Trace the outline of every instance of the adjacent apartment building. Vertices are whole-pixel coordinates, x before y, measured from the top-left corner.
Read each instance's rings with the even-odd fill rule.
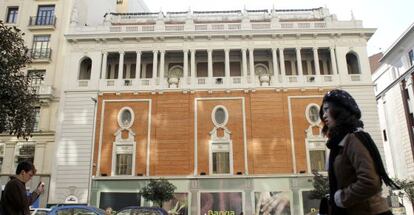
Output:
[[[372,78],[375,85],[375,92],[379,114],[380,124],[384,146],[388,170],[391,175],[397,178],[406,179],[412,179],[414,175],[414,162],[413,158],[414,150],[414,120],[413,116],[414,110],[414,87],[413,83],[414,71],[414,24],[412,24],[394,43],[383,55],[379,61],[380,65],[373,74]]]
[[[125,12],[94,10],[96,17],[81,11],[93,11],[86,4],[99,8],[102,1],[90,0],[86,1],[65,1],[66,7],[71,9],[63,54],[61,103],[56,131],[56,159],[53,166],[49,204],[68,203],[88,203],[103,208],[110,207],[117,209],[129,205],[149,205],[138,192],[152,178],[165,177],[177,187],[176,198],[165,206],[167,210],[181,214],[259,214],[265,199],[283,199],[284,214],[305,214],[314,210],[318,203],[307,198],[311,189],[311,169],[324,171],[327,154],[318,113],[322,97],[330,89],[341,88],[350,92],[360,104],[367,131],[371,133],[376,143],[381,143],[377,110],[366,48],[366,44],[376,29],[364,28],[360,20],[339,20],[325,8],[282,10],[271,9],[254,10],[158,12]],[[382,144],[377,146],[383,152]]]
[[[61,74],[58,69],[58,54],[60,51],[60,43],[64,42],[62,33],[64,28],[63,17],[63,1],[49,0],[44,0],[40,1],[34,0],[27,1],[15,0],[4,0],[0,2],[0,19],[7,25],[16,27],[22,30],[25,34],[23,37],[26,42],[26,46],[30,49],[29,53],[33,59],[31,64],[26,67],[25,71],[27,75],[32,77],[31,85],[39,95],[40,100],[36,107],[36,121],[33,135],[28,141],[4,134],[0,134],[0,182],[4,186],[9,179],[9,176],[15,174],[16,164],[22,160],[29,160],[33,162],[37,169],[37,174],[27,186],[31,191],[41,180],[50,185],[51,165],[54,158],[53,150],[55,139],[55,132],[60,90]],[[41,196],[35,206],[43,206],[47,205],[48,195],[47,193]]]

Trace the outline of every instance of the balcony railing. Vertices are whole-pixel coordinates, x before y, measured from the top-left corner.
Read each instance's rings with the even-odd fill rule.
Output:
[[[43,49],[33,49],[29,50],[29,57],[30,57],[35,60],[50,60],[51,58],[52,50],[50,48],[47,48]]]
[[[166,77],[164,78],[153,78],[115,79],[83,80],[77,80],[72,87],[79,89],[95,89],[97,86],[100,90],[107,91],[155,90],[182,89],[186,90],[191,89],[205,89],[209,90],[213,89],[252,88],[269,88],[298,87],[302,88],[320,86],[336,86],[342,82],[353,83],[357,82],[362,83],[370,82],[370,80],[362,80],[359,74],[358,79],[353,76],[349,76],[342,80],[340,75],[283,75],[277,74],[279,75],[259,76],[257,75],[253,77],[247,76],[212,77],[187,77],[187,80],[181,76],[178,80]],[[40,94],[48,95],[49,94],[46,89],[42,89]]]
[[[51,26],[55,27],[56,23],[56,17],[54,16],[31,16],[29,20],[29,26]]]
[[[42,85],[35,85],[31,86],[32,88],[39,97],[39,99],[43,102],[47,102],[51,100],[53,98],[54,94],[54,88],[50,85],[46,85],[40,84]]]

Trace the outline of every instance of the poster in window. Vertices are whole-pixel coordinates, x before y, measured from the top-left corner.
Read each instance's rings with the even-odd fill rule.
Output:
[[[176,215],[188,215],[188,194],[186,193],[175,193],[173,199],[169,201],[163,203],[163,208],[169,213],[167,214]]]
[[[221,214],[232,215],[239,215],[243,214],[243,203],[242,192],[206,192],[200,194],[200,215],[217,215]]]
[[[320,200],[316,199],[312,199],[310,198],[311,194],[311,191],[302,191],[302,200],[303,214],[306,215],[317,215],[319,210],[319,208]]]
[[[256,192],[254,193],[255,197],[255,215],[291,215],[290,202],[291,204],[291,193],[288,191],[267,191],[263,192]]]

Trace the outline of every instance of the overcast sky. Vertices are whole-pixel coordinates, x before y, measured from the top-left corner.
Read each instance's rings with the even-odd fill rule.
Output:
[[[351,10],[355,18],[363,21],[364,27],[377,28],[377,31],[368,43],[368,52],[370,55],[381,51],[386,51],[389,47],[414,21],[414,0],[144,0],[151,11],[185,11],[191,8],[191,10],[226,10],[243,9],[244,5],[248,9],[271,9],[274,5],[276,9],[300,9],[327,6],[331,13],[337,14],[339,20],[347,20],[351,19]]]

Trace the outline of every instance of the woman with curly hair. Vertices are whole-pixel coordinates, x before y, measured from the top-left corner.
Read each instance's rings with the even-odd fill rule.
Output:
[[[324,96],[321,109],[319,114],[324,126],[322,130],[323,134],[328,138],[327,146],[330,150],[328,165],[328,173],[330,192],[329,206],[330,206],[329,214],[336,215],[387,215],[392,214],[385,199],[381,195],[382,182],[391,187],[399,188],[387,175],[378,150],[374,142],[369,134],[363,130],[363,123],[361,120],[361,112],[353,97],[346,91],[336,89],[329,92]]]

